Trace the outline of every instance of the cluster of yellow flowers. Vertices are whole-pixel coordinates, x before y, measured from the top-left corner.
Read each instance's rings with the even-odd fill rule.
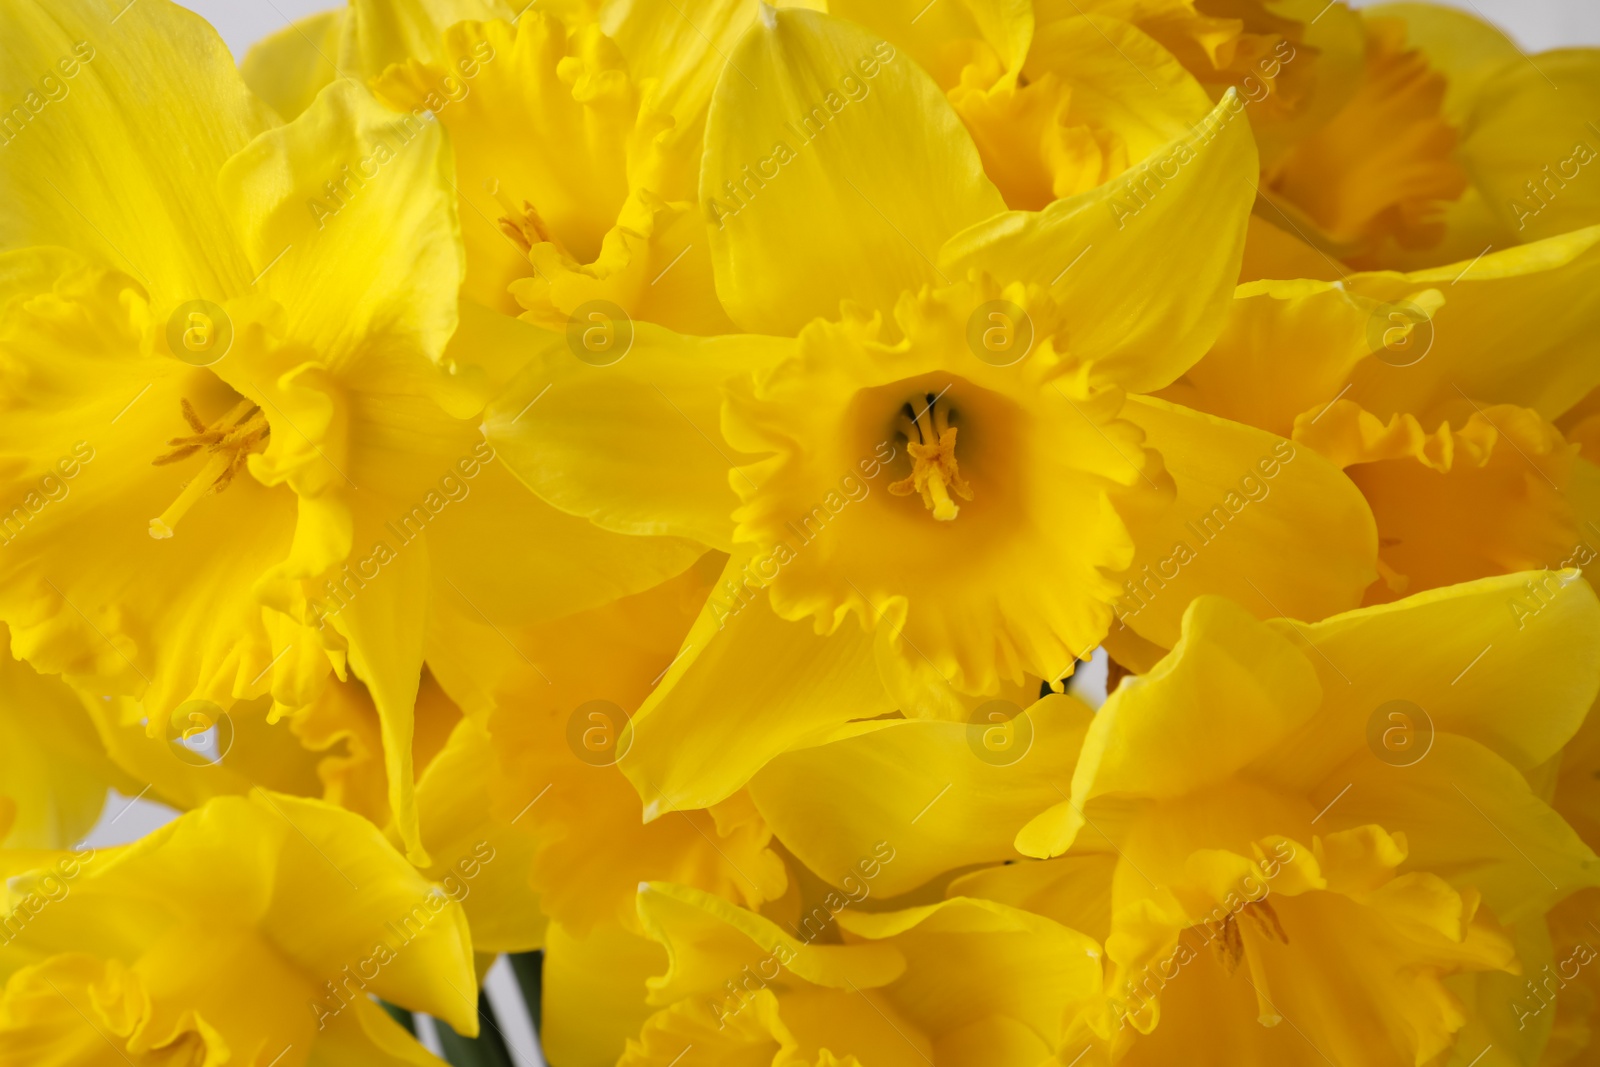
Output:
[[[552,1067],[1551,1067],[1600,1061],[1600,605],[1582,572],[1600,552],[1600,50],[1523,54],[1496,29],[1458,10],[1409,1],[1356,12],[1337,0],[461,0],[356,0],[265,39],[238,64],[208,24],[167,0],[0,0],[0,639],[0,1067],[331,1067],[438,1064],[416,1037],[423,1014],[449,1025],[453,1063],[496,1063],[481,981],[500,954],[542,952],[533,1016]],[[93,845],[109,789],[182,812],[132,844]]]

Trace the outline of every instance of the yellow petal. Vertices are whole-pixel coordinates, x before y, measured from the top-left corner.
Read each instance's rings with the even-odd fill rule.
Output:
[[[363,341],[373,334],[388,335],[394,348],[383,355],[395,361],[409,350],[436,361],[457,324],[456,297],[463,269],[448,149],[436,122],[408,115],[396,118],[361,87],[344,80],[326,87],[309,109],[291,123],[263,135],[228,162],[219,179],[249,253],[256,290],[276,298],[287,309],[287,332],[312,347],[336,374],[360,357]]]
[[[1125,172],[1203,120],[1213,104],[1178,61],[1138,29],[1117,20],[1081,17],[1056,20],[1041,27],[1020,84],[1003,77],[998,60],[988,67],[974,62],[963,71],[961,84],[950,90],[951,100],[976,141],[986,169],[1012,208],[1038,210],[1053,200],[1081,194]]]
[[[703,998],[726,996],[725,981],[739,981],[746,966],[759,972],[770,970],[768,961],[780,963],[797,980],[837,989],[880,987],[897,978],[906,970],[905,958],[896,948],[885,944],[842,945],[814,943],[797,939],[769,920],[704,892],[658,881],[639,886],[639,917],[648,934],[667,949],[668,971],[647,981],[650,1004],[669,1004],[685,996]]]
[[[272,107],[284,121],[291,121],[308,108],[320,91],[340,74],[336,66],[347,15],[344,10],[331,10],[311,15],[279,30],[253,45],[240,64],[240,74],[252,91]]]
[[[226,995],[219,980],[256,981],[254,995],[269,1004],[273,1018],[302,1020],[312,1033],[318,1012],[307,1007],[326,996],[325,1013],[342,1014],[341,1002],[364,998],[365,989],[405,1007],[432,1012],[465,1032],[476,1028],[475,985],[466,920],[459,907],[393,850],[370,822],[329,804],[259,791],[247,798],[219,798],[129,846],[79,855],[60,869],[71,887],[67,895],[35,913],[22,935],[35,955],[88,950],[139,963],[162,1011],[173,1012],[195,997],[191,983],[205,983],[212,939],[202,932],[209,928],[241,953],[265,953],[260,962],[229,968],[224,957],[213,962],[217,999],[210,1016],[231,1031],[248,1035],[266,1016],[253,1012],[247,998]],[[197,891],[206,903],[194,908]]]
[[[1409,862],[1417,869],[1440,871],[1458,885],[1479,891],[1488,909],[1501,921],[1514,922],[1538,915],[1575,890],[1600,884],[1600,861],[1559,815],[1533,793],[1522,773],[1481,744],[1449,733],[1439,733],[1428,755],[1412,766],[1394,767],[1364,752],[1328,777],[1335,790],[1349,784],[1349,793],[1329,811],[1330,830],[1381,818],[1383,825],[1406,835]]]
[[[1045,289],[1062,306],[1073,356],[1094,362],[1097,375],[1132,392],[1148,392],[1168,384],[1201,357],[1221,326],[1238,275],[1257,159],[1240,97],[1227,96],[1195,130],[1176,138],[1120,177],[1084,194],[1053,203],[1039,213],[1011,212],[956,235],[938,254],[942,269],[956,276],[979,267],[1002,281],[1024,280]]]
[[[417,783],[417,798],[423,840],[434,863],[427,873],[442,884],[447,895],[459,900],[471,925],[476,952],[526,952],[545,944],[546,919],[527,880],[533,849],[531,840],[494,809],[485,768],[492,765],[496,756],[489,734],[477,720],[466,718],[457,723],[444,750],[429,764]]]
[[[850,625],[821,637],[809,625],[782,619],[773,612],[763,591],[739,587],[742,559],[731,558],[721,586],[685,638],[680,656],[633,719],[634,744],[620,765],[646,802],[646,818],[654,819],[675,809],[703,808],[731,795],[776,754],[818,740],[851,720],[872,718],[893,710],[878,675],[871,636]]]
[[[770,991],[752,986],[754,992],[741,994],[738,1002],[729,998],[729,1007],[713,1002],[703,1004],[691,999],[680,1000],[649,1017],[635,1040],[630,1037],[623,1057],[616,1062],[622,1067],[666,1067],[676,1061],[686,1067],[709,1067],[730,1062],[769,1063],[796,1052],[799,1042],[782,1019],[777,999]],[[817,1061],[820,1067],[835,1067],[838,1062],[824,1050]],[[845,995],[833,994],[827,998],[836,1011]],[[860,1067],[853,1057],[844,1060],[841,1067]],[[891,1067],[902,1067],[897,1060]]]
[[[1044,917],[987,900],[956,898],[923,907],[888,913],[840,912],[839,922],[850,935],[890,944],[906,958],[906,974],[885,991],[886,998],[905,1018],[935,1038],[940,1060],[962,1065],[1031,1063],[1060,1044],[1067,1016],[1101,991],[1102,969],[1099,946],[1084,934]],[[983,1054],[985,1042],[995,1043],[989,1057]],[[1014,1030],[1004,1023],[1022,1024]]]
[[[1470,12],[1430,3],[1390,2],[1382,5],[1381,17],[1404,21],[1409,43],[1423,51],[1431,65],[1447,75],[1448,83],[1443,111],[1446,117],[1458,124],[1466,123],[1482,99],[1485,83],[1513,62],[1525,62],[1518,47],[1495,26]]]
[[[0,839],[8,848],[63,849],[81,840],[96,823],[106,802],[107,789],[115,787],[127,793],[132,781],[109,761],[78,694],[60,679],[44,675],[0,652],[0,774],[0,794],[11,813],[0,821]],[[134,794],[141,787],[132,783]]]
[[[1352,370],[1374,354],[1369,336],[1374,315],[1387,328],[1379,303],[1348,294],[1340,285],[1305,281],[1268,285],[1240,285],[1221,333],[1208,353],[1181,377],[1157,395],[1172,402],[1288,437],[1293,435],[1296,417],[1305,412],[1320,421],[1323,410],[1340,394]],[[1252,219],[1252,234],[1267,224]]]
[[[1211,592],[1228,596],[1262,617],[1320,618],[1356,606],[1375,575],[1376,534],[1370,509],[1354,484],[1313,449],[1255,429],[1150,398],[1131,398],[1124,415],[1144,430],[1148,446],[1159,451],[1178,489],[1175,501],[1157,514],[1130,513],[1128,521],[1138,549],[1117,604],[1120,619],[1139,635],[1166,647],[1175,639],[1184,608],[1195,596]]]
[[[320,802],[256,792],[249,798],[262,824],[282,828],[284,845],[276,863],[282,887],[260,919],[285,954],[312,972],[336,979],[345,967],[370,956],[377,940],[396,946],[394,959],[370,985],[375,993],[391,1002],[438,1015],[464,1034],[477,1031],[476,1001],[466,917],[459,906],[419,872],[413,871],[368,822]]]
[[[1556,236],[1600,221],[1600,198],[1586,172],[1600,159],[1600,135],[1591,125],[1600,106],[1600,58],[1593,49],[1572,48],[1546,52],[1534,57],[1509,60],[1475,86],[1474,108],[1463,129],[1460,155],[1482,193],[1486,205],[1514,241],[1530,241]]]
[[[1392,263],[1395,250],[1435,249],[1447,236],[1446,209],[1469,189],[1470,177],[1455,154],[1458,132],[1441,114],[1448,80],[1407,40],[1405,24],[1379,17],[1363,18],[1367,41],[1365,70],[1355,92],[1328,121],[1302,138],[1264,174],[1263,186],[1290,211],[1305,218],[1320,240],[1362,267]],[[1351,152],[1354,145],[1370,147]]]
[[[1468,1018],[1456,1038],[1458,1049],[1480,1049],[1491,1045],[1503,1053],[1507,1066],[1539,1062],[1542,1054],[1559,1063],[1588,1045],[1587,1008],[1593,1001],[1581,1002],[1578,995],[1563,997],[1555,1012],[1537,1010],[1540,1000],[1529,1001],[1525,975],[1545,975],[1545,969],[1583,955],[1576,946],[1587,939],[1575,929],[1561,939],[1562,954],[1558,958],[1553,950],[1551,929],[1565,925],[1540,919],[1509,925],[1522,975],[1493,972],[1480,972],[1470,984],[1457,980],[1452,989],[1461,999]],[[1595,893],[1587,891],[1569,899],[1568,904]]]
[[[1118,688],[1095,718],[1074,778],[1074,798],[1080,804],[1095,795],[1117,792],[1154,797],[1174,797],[1227,777],[1290,734],[1317,710],[1322,692],[1314,670],[1294,643],[1253,619],[1236,604],[1208,596],[1196,601],[1184,615],[1184,636],[1159,668]],[[1188,732],[1202,730],[1210,739],[1204,761],[1190,758],[1200,740]],[[1213,710],[1203,722],[1186,713],[1199,699]],[[1198,694],[1231,694],[1222,708]]]
[[[656,78],[655,106],[672,115],[676,123],[670,136],[689,142],[702,138],[706,115],[718,77],[730,53],[757,16],[758,4],[752,0],[686,0],[675,9],[637,0],[607,0],[601,14],[601,27],[615,40],[627,59],[635,79]],[[792,5],[781,3],[773,6],[799,6],[821,11],[821,5],[807,0]],[[846,12],[834,11],[843,17],[850,17]]]
[[[932,76],[942,89],[950,90],[960,78],[964,61],[972,50],[984,49],[991,51],[1000,68],[1015,78],[1029,52],[1036,21],[1031,5],[1010,0],[960,0],[956,3],[927,6],[914,0],[899,0],[893,3],[874,3],[863,0],[836,0],[827,7],[831,13],[873,31],[910,52],[911,58]]]
[[[7,161],[0,171],[10,209],[0,224],[0,246],[54,245],[75,248],[135,277],[164,312],[188,300],[219,297],[245,288],[254,274],[217,202],[214,185],[225,160],[270,123],[270,113],[249,94],[218,34],[201,18],[173,4],[149,4],[124,12],[109,32],[105,8],[82,0],[61,4],[24,0],[8,8],[9,33],[0,49],[0,98],[20,103],[24,119],[12,111],[3,135]],[[172,155],[152,150],[157,145],[185,145],[180,165]],[[106,166],[116,160],[115,181],[107,180]],[[187,58],[181,65],[170,61],[175,49]]]
[[[608,236],[619,223],[650,232],[654,213],[629,198],[648,190],[661,197],[688,199],[689,191],[661,187],[658,137],[667,123],[642,100],[617,48],[596,26],[568,27],[544,10],[532,10],[515,22],[464,22],[449,27],[423,51],[386,71],[374,84],[379,95],[395,109],[425,118],[433,114],[450,135],[468,265],[465,295],[485,305],[515,314],[518,305],[505,291],[512,282],[546,288],[570,279],[575,268],[600,270],[603,240],[621,241],[621,235]],[[545,293],[543,303],[555,302],[564,318],[563,295]],[[613,247],[613,259],[645,259]],[[607,262],[605,274],[622,269],[617,262]],[[648,274],[654,278],[665,265],[665,259]]]
[[[866,725],[841,740],[777,756],[752,780],[749,789],[759,809],[787,848],[824,880],[853,893],[864,887],[874,896],[893,897],[917,887],[945,871],[975,863],[1017,858],[1011,840],[1033,814],[1060,801],[1058,785],[1065,786],[1092,713],[1071,697],[1052,694],[1031,705],[1024,714],[993,722],[979,716],[973,723],[899,719]],[[893,861],[859,868],[880,843],[892,847]]]
[[[1274,223],[1285,222],[1281,217],[1269,221],[1253,213],[1249,221],[1248,233],[1240,277],[1241,284],[1264,279],[1314,279],[1335,282],[1345,269],[1331,258],[1292,232],[1293,226],[1286,223],[1281,227]],[[1172,388],[1179,388],[1183,382],[1181,378]],[[1190,377],[1197,368],[1191,368]]]
[[[1066,850],[1086,820],[1082,809],[1093,797],[1110,794],[1173,798],[1222,781],[1275,747],[1316,713],[1323,690],[1312,667],[1294,643],[1251,617],[1243,608],[1220,598],[1205,597],[1195,600],[1184,615],[1184,634],[1169,656],[1152,671],[1122,684],[1094,718],[1074,774],[1070,799],[1039,815],[1018,833],[1017,849],[1028,856],[1054,856]],[[1203,718],[1191,714],[1194,707],[1205,706],[1210,714]]]
[[[720,427],[721,385],[727,379],[771,365],[794,348],[792,342],[761,337],[688,338],[642,323],[599,321],[584,331],[625,330],[630,344],[618,362],[595,366],[581,357],[587,332],[558,336],[524,327],[516,331],[535,355],[532,363],[487,410],[484,432],[523,482],[554,506],[620,534],[687,537],[724,550],[731,548],[732,513],[738,502],[728,480],[739,455],[725,442]]]
[[[429,62],[440,57],[440,38],[444,30],[462,21],[509,18],[516,12],[501,0],[351,0],[338,62],[347,74],[366,79],[376,78],[390,65],[414,56]]]
[[[321,1031],[305,1062],[307,1067],[342,1067],[354,1062],[377,1067],[437,1067],[438,1060],[380,1006],[368,1000],[358,999]]]
[[[992,900],[1048,917],[1103,942],[1110,931],[1112,878],[1119,856],[1109,852],[1065,856],[1047,861],[1011,863],[974,872],[954,879],[947,889],[947,896],[964,896]]]
[[[1600,384],[1600,360],[1594,358],[1596,304],[1566,294],[1591,291],[1600,265],[1600,228],[1589,229],[1485,255],[1480,260],[1409,273],[1361,273],[1336,282],[1256,282],[1240,288],[1221,339],[1207,356],[1164,394],[1168,399],[1285,434],[1302,412],[1314,417],[1336,399],[1350,399],[1382,419],[1408,411],[1432,428],[1447,410],[1468,401],[1530,407],[1552,422]]]
[[[648,589],[687,569],[704,549],[683,537],[628,537],[552,507],[520,482],[511,468],[511,451],[497,447],[475,481],[446,474],[439,480],[450,504],[427,525],[427,550],[434,563],[435,603],[447,602],[474,622],[501,625],[542,621],[583,610]],[[452,458],[441,453],[434,469],[451,471]],[[463,449],[455,455],[456,462],[475,453]],[[523,422],[545,413],[536,407]]]
[[[701,198],[709,223],[719,294],[733,319],[747,330],[791,335],[813,317],[836,317],[845,298],[884,312],[892,308],[901,291],[948,280],[933,263],[943,243],[960,229],[1004,210],[999,195],[984,175],[972,141],[934,83],[894,46],[847,22],[806,11],[767,9],[732,52],[713,99],[701,176]],[[920,195],[906,198],[896,176],[909,164],[919,173]]]
[[[384,580],[371,582],[328,618],[349,643],[350,666],[370,691],[381,723],[391,812],[410,856],[422,866],[429,862],[420,840],[414,791],[413,714],[423,662],[425,624],[430,582],[430,563],[425,552],[398,552],[384,570]],[[374,541],[379,537],[374,521],[369,532]]]
[[[672,880],[756,907],[782,894],[786,879],[783,864],[770,849],[772,834],[746,796],[738,793],[707,811],[673,811],[645,824],[639,795],[612,758],[631,758],[633,735],[619,717],[634,712],[670,666],[721,565],[714,560],[648,592],[551,622],[482,633],[476,640],[502,648],[527,648],[540,665],[520,660],[518,652],[466,665],[489,711],[482,728],[462,726],[418,786],[426,839],[431,845],[428,802],[438,808],[445,836],[464,846],[484,843],[509,857],[488,882],[465,901],[477,938],[498,938],[535,921],[534,906],[579,939],[596,928],[620,923],[634,930],[636,887],[642,879]],[[482,908],[505,907],[504,915],[483,915]]]
[[[543,1051],[552,1061],[579,1067],[613,1067],[628,1040],[636,1036],[653,1010],[646,1003],[646,980],[662,972],[668,962],[660,944],[613,924],[596,925],[585,937],[576,937],[557,922],[550,927],[542,971],[543,1016],[540,1037]]]
[[[1473,405],[1457,430],[1447,421],[1428,434],[1412,415],[1395,415],[1386,426],[1348,400],[1340,400],[1314,423],[1301,417],[1295,437],[1343,467],[1367,499],[1377,523],[1382,579],[1367,591],[1367,603],[1492,575],[1574,564],[1585,551],[1580,528],[1583,471],[1577,466],[1579,445],[1566,443],[1558,432],[1531,410],[1507,405]]]
[[[1416,709],[1397,708],[1412,721],[1382,717],[1383,722],[1411,732],[1420,746],[1432,730],[1449,731],[1477,741],[1525,772],[1553,757],[1578,729],[1600,684],[1600,667],[1581,651],[1600,639],[1600,608],[1588,584],[1571,571],[1506,575],[1431,591],[1390,604],[1358,610],[1313,624],[1268,623],[1291,640],[1306,642],[1306,656],[1320,676],[1330,713],[1267,773],[1283,781],[1313,781],[1329,773],[1336,762],[1367,746],[1371,721],[1390,701],[1410,701]],[[1541,712],[1534,720],[1506,714],[1506,708],[1520,705],[1535,700]],[[1401,752],[1397,733],[1390,751]]]

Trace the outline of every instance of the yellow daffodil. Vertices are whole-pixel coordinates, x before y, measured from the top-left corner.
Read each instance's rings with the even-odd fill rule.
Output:
[[[693,164],[700,142],[671,138],[674,119],[631,79],[620,49],[597,25],[569,28],[552,15],[535,11],[515,22],[458,23],[443,34],[438,65],[414,59],[388,69],[374,84],[388,103],[407,110],[431,108],[448,132],[455,155],[468,264],[467,296],[484,305],[514,312],[526,307],[531,319],[559,329],[579,306],[602,299],[623,307],[630,315],[695,333],[718,332],[730,326],[715,298],[701,219],[693,206]]]
[[[1253,253],[1269,276],[1284,277],[1301,241],[1357,269],[1416,269],[1470,259],[1484,252],[1551,237],[1600,222],[1600,199],[1581,173],[1600,157],[1600,132],[1591,126],[1600,96],[1600,50],[1573,48],[1526,56],[1500,31],[1465,12],[1434,4],[1402,2],[1351,14],[1338,4],[1328,22],[1355,26],[1361,66],[1356,79],[1320,77],[1325,54],[1309,52],[1303,64],[1320,72],[1311,94],[1322,121],[1300,127],[1282,149],[1265,157]],[[1337,54],[1350,55],[1347,40]]]
[[[1043,914],[1107,944],[1106,997],[1063,1040],[1061,1061],[1165,1063],[1203,1047],[1221,1062],[1420,1062],[1456,1040],[1464,1063],[1489,1044],[1505,1050],[1498,1062],[1534,1062],[1556,1016],[1546,966],[1572,986],[1582,920],[1594,917],[1595,858],[1529,786],[1546,778],[1600,680],[1591,650],[1600,628],[1594,593],[1572,573],[1500,577],[1310,624],[1253,621],[1235,606],[1208,597],[1192,605],[1179,648],[1145,677],[1127,681],[1096,716],[1054,693],[1005,726],[999,744],[987,744],[986,729],[935,721],[860,722],[848,737],[775,758],[749,785],[760,812],[808,868],[842,894],[860,888],[849,858],[883,836],[896,842],[896,859],[872,884],[872,893],[982,897]],[[1571,746],[1558,804],[1584,835],[1593,827],[1588,729]],[[1430,992],[1380,993],[1369,966],[1439,984]],[[1585,978],[1562,1001],[1569,1031],[1586,1020]],[[1525,580],[1561,590],[1543,609],[1526,595]],[[1557,946],[1544,931],[1544,911],[1558,904]],[[1318,924],[1340,931],[1337,943],[1316,934]]]
[[[1028,706],[1024,714],[1006,715],[1014,709],[991,704],[976,723],[920,719],[885,719],[856,724],[835,741],[775,756],[751,781],[748,790],[758,810],[789,851],[819,878],[840,890],[860,879],[853,862],[881,839],[892,839],[896,858],[872,883],[874,897],[897,897],[937,883],[950,872],[1023,857],[1013,844],[1017,833],[1041,810],[1059,802],[1094,714],[1074,697],[1052,692]]]
[[[379,75],[390,65],[415,57],[435,61],[442,31],[461,21],[511,18],[514,10],[501,0],[352,0],[342,6],[293,22],[255,44],[240,64],[241,74],[250,88],[284,120],[292,120],[309,106],[321,90],[342,76],[364,81]]]
[[[599,299],[623,308],[629,315],[698,334],[730,328],[713,291],[704,224],[692,201],[706,105],[716,73],[717,44],[694,28],[710,26],[715,37],[733,40],[755,15],[756,1],[699,4],[694,12],[631,12],[616,3],[597,13],[578,5],[559,16],[546,10],[514,12],[504,3],[472,2],[431,4],[361,3],[285,31],[253,51],[244,76],[285,112],[301,108],[315,86],[333,78],[333,54],[347,74],[366,79],[389,105],[406,112],[435,114],[453,147],[467,271],[464,295],[473,303],[560,328],[576,310]]]
[[[499,953],[537,967],[536,1040],[554,1067],[1562,1067],[1600,1054],[1600,598],[1582,574],[1600,554],[1600,203],[1600,50],[1525,53],[1476,17],[1410,0],[1357,11],[1338,0],[351,0],[261,41],[238,68],[213,29],[169,0],[0,0],[0,616],[0,1067],[428,1067],[426,1012],[450,1061],[499,1009],[479,987]],[[160,830],[122,846],[118,794],[178,809]]]
[[[473,383],[453,380],[439,365],[454,327],[462,264],[444,135],[434,122],[390,113],[351,82],[332,83],[294,123],[279,127],[248,93],[210,27],[162,0],[143,3],[112,24],[93,4],[40,5],[14,0],[5,50],[6,93],[39,70],[60,71],[71,91],[8,144],[2,180],[18,210],[5,221],[0,444],[9,512],[0,603],[16,653],[97,693],[137,694],[154,733],[185,700],[204,699],[222,706],[267,692],[287,710],[309,705],[332,672],[349,668],[368,685],[382,722],[390,808],[413,847],[411,716],[430,630],[430,600],[452,600],[499,619],[551,617],[646,587],[686,567],[696,551],[686,542],[616,538],[539,503],[508,476],[476,429]],[[167,60],[177,45],[190,57],[180,68]],[[118,160],[116,182],[103,180],[109,160]]]
[[[869,1064],[947,1067],[1022,1067],[1048,1061],[1060,1040],[1065,1012],[1099,992],[1099,949],[1088,937],[1041,916],[985,900],[955,899],[901,911],[873,914],[851,909],[849,899],[833,893],[799,924],[783,925],[699,891],[661,882],[640,886],[638,907],[641,920],[667,951],[668,970],[650,981],[652,1003],[659,1006],[619,1062],[626,1067],[665,1067],[674,1061],[688,1067],[739,1062],[846,1067]],[[859,861],[863,872],[879,871],[894,862],[894,846],[886,841]]]
[[[329,681],[309,704],[275,721],[268,697],[237,701],[225,711],[210,701],[188,701],[155,733],[139,720],[140,708],[136,700],[80,695],[80,715],[85,708],[111,761],[153,799],[184,811],[198,806],[211,797],[242,794],[257,786],[297,796],[321,798],[364,816],[376,825],[398,831],[391,806],[381,718],[368,688],[354,677]],[[424,670],[412,711],[411,761],[417,775],[424,774],[463,717],[459,708],[443,691],[430,671]]]
[[[1241,286],[1228,323],[1214,349],[1161,395],[1176,402],[1284,434],[1338,463],[1365,495],[1378,522],[1380,579],[1366,594],[1371,603],[1474,578],[1540,568],[1588,567],[1600,552],[1600,471],[1580,451],[1586,397],[1600,384],[1600,357],[1595,340],[1600,304],[1593,295],[1600,276],[1600,227],[1485,255],[1477,261],[1407,274],[1361,273],[1333,282],[1259,282]],[[1569,442],[1557,423],[1578,435]]]
[[[772,835],[743,793],[708,811],[678,811],[649,825],[641,822],[639,797],[616,764],[636,743],[628,719],[669,665],[721,565],[710,561],[654,590],[554,623],[471,636],[478,645],[462,699],[482,709],[461,723],[445,750],[423,775],[418,785],[424,841],[435,860],[465,854],[467,845],[487,840],[504,855],[488,891],[464,899],[477,939],[488,950],[544,947],[545,1048],[554,1061],[577,1064],[611,1064],[648,1014],[644,982],[665,964],[660,951],[640,927],[635,910],[636,887],[643,880],[671,880],[753,908],[784,893],[785,868],[769,848]],[[527,921],[535,915],[549,922],[535,932]]]
[[[1179,1054],[1208,1063],[1423,1063],[1447,1049],[1468,1019],[1459,999],[1476,971],[1516,972],[1517,951],[1501,924],[1522,923],[1600,877],[1600,861],[1531,789],[1525,776],[1551,759],[1578,728],[1600,683],[1600,666],[1583,651],[1600,639],[1600,607],[1588,585],[1569,572],[1488,579],[1313,623],[1259,622],[1221,599],[1200,599],[1189,609],[1182,643],[1149,674],[1123,683],[1091,723],[1067,798],[1034,820],[1016,839],[1023,852],[1041,856],[1065,853],[1053,892],[1046,872],[999,871],[985,881],[1005,899],[1019,895],[1059,905],[1094,898],[1084,879],[1109,876],[1108,999],[1104,1012],[1086,1013],[1076,1034],[1135,1063],[1166,1063]],[[1515,611],[1528,579],[1558,581],[1562,590],[1534,615]],[[1539,708],[1536,718],[1512,713],[1519,705]],[[1503,976],[1495,989],[1509,993],[1516,982]]]
[[[829,5],[830,12],[866,27],[904,51],[931,76],[971,134],[986,173],[1011,208],[1038,210],[1052,201],[1082,193],[1119,176],[1205,119],[1213,104],[1202,87],[1166,49],[1129,21],[1140,14],[1115,5],[947,4],[925,8],[915,3],[848,0]]]
[[[130,846],[53,854],[32,869],[11,868],[0,956],[0,1063],[25,1067],[47,1063],[163,1065],[178,1064],[436,1064],[370,997],[433,1013],[463,1033],[477,1033],[476,984],[467,923],[459,905],[410,866],[366,820],[326,804],[257,791],[248,798],[217,799]]]
[[[735,555],[671,669],[634,721],[639,743],[622,764],[657,816],[672,808],[706,808],[733,793],[768,759],[849,721],[893,712],[961,717],[976,697],[1061,677],[1107,633],[1116,601],[1142,585],[1147,599],[1125,605],[1129,631],[1154,648],[1174,641],[1183,606],[1199,591],[1237,586],[1245,564],[1261,611],[1319,616],[1350,606],[1372,572],[1370,521],[1348,483],[1317,458],[1272,436],[1133,395],[1161,388],[1189,368],[1227,307],[1255,165],[1244,122],[1230,102],[1142,164],[1143,207],[1116,181],[1038,212],[1006,212],[968,135],[934,83],[892,45],[838,18],[768,10],[734,50],[711,104],[702,183],[722,304],[749,335],[691,339],[639,322],[621,360],[591,360],[554,338],[489,411],[488,438],[544,500],[619,533],[691,536]],[[923,184],[910,197],[895,175],[905,160],[922,160]],[[1217,507],[1225,538],[1188,531]]]

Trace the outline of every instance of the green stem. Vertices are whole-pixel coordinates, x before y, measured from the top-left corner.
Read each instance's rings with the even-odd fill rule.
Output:
[[[442,1020],[436,1020],[436,1028],[445,1059],[455,1067],[513,1067],[512,1060],[486,995],[480,992],[478,1006],[481,1025],[479,1036],[475,1038],[463,1037]]]
[[[379,1003],[382,1008],[387,1013],[409,1033],[415,1036],[416,1030],[413,1013],[396,1005],[380,1000]]]
[[[542,949],[530,952],[506,954],[509,960],[529,1011],[536,1035],[542,1033],[542,968],[543,958]]]

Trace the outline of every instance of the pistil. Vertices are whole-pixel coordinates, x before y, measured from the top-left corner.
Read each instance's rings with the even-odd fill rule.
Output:
[[[898,421],[900,431],[906,439],[908,452],[914,462],[911,476],[889,485],[889,491],[896,495],[905,496],[919,492],[926,507],[937,521],[953,521],[960,511],[951,494],[968,501],[974,499],[970,484],[961,476],[955,450],[958,428],[949,425],[949,409],[942,402],[942,395],[927,394],[920,410],[914,409],[910,402],[904,405]]]

